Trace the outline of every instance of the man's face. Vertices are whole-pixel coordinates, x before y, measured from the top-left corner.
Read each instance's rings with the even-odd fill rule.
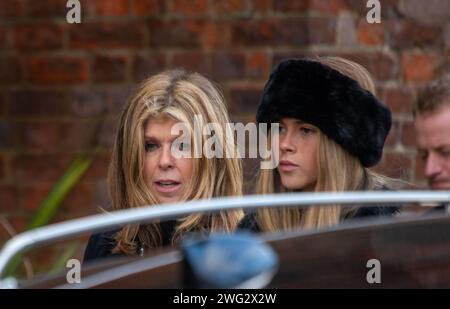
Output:
[[[417,116],[415,120],[415,130],[417,139],[417,143],[419,155],[424,164],[424,174],[428,181],[430,188],[436,190],[450,190],[450,102],[433,111]]]

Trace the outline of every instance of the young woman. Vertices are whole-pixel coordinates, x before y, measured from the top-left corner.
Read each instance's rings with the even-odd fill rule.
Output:
[[[257,115],[257,123],[279,123],[279,166],[274,170],[260,170],[257,182],[257,194],[300,191],[309,192],[336,192],[366,190],[388,190],[398,186],[400,182],[377,174],[368,169],[381,159],[383,146],[391,126],[391,112],[374,96],[375,90],[374,83],[366,69],[351,61],[341,58],[328,57],[313,59],[292,59],[281,62],[273,71],[264,89]],[[255,231],[272,232],[300,228],[317,228],[335,225],[346,219],[374,215],[391,215],[398,211],[396,207],[379,207],[345,208],[335,205],[304,208],[281,208],[263,209],[247,215],[238,227]]]
[[[242,194],[242,172],[241,161],[236,158],[207,158],[203,155],[199,157],[192,156],[192,145],[199,143],[203,146],[203,137],[200,141],[193,132],[195,117],[201,117],[204,123],[226,124],[230,122],[224,100],[220,92],[209,80],[197,73],[189,73],[179,70],[173,70],[156,75],[143,82],[125,106],[120,117],[108,173],[108,185],[113,210],[199,199],[206,199],[219,196],[236,196]],[[210,215],[192,214],[180,220],[142,225],[130,225],[116,231],[97,234],[91,237],[85,252],[85,261],[118,253],[131,254],[142,253],[145,248],[153,248],[174,243],[187,232],[233,231],[243,216],[243,211],[233,211]],[[180,122],[189,130],[191,138],[180,142],[181,134],[173,134],[172,127]],[[223,149],[234,148],[234,140],[223,135],[222,144]],[[179,151],[178,156],[172,151]]]

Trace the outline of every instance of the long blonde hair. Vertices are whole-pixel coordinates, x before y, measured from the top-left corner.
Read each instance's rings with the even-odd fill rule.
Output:
[[[318,174],[314,192],[337,192],[363,190],[376,190],[386,187],[398,187],[401,182],[376,173],[362,166],[359,159],[349,153],[339,145],[319,130],[319,139],[317,160]],[[262,231],[269,232],[299,228],[317,228],[330,226],[338,224],[343,218],[354,213],[355,208],[343,208],[336,205],[310,207],[305,209],[291,208],[262,209],[257,212],[256,218]],[[361,86],[375,94],[375,85],[368,71],[360,65],[349,60],[337,57],[322,57],[309,60],[320,62],[358,81]],[[267,194],[288,191],[282,186],[278,169],[272,170],[260,170],[257,179],[257,194]]]
[[[195,115],[200,115],[206,123],[226,124],[230,122],[224,99],[220,92],[208,79],[197,73],[190,73],[180,70],[171,70],[156,75],[144,81],[127,103],[121,114],[108,173],[108,184],[112,205],[114,210],[158,204],[145,182],[143,172],[145,151],[144,144],[144,130],[149,119],[164,116],[183,122],[191,131]],[[204,199],[221,196],[242,196],[242,179],[243,175],[241,161],[235,156],[231,158],[216,158],[208,159],[203,156],[193,159],[192,181],[181,200]],[[237,210],[210,215],[192,214],[180,220],[175,229],[172,242],[176,241],[185,233],[191,231],[233,231],[243,215],[243,211]],[[160,228],[158,224],[127,225],[117,233],[115,239],[117,244],[113,252],[136,253],[136,240],[146,247],[156,247],[161,245],[162,239]],[[234,147],[234,140],[221,136],[223,150]],[[221,130],[217,130],[216,134],[221,134]],[[195,135],[191,135],[196,143]]]

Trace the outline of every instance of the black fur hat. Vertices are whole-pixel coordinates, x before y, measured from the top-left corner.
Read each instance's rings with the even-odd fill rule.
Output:
[[[296,59],[290,59],[282,62],[273,70],[263,92],[256,118],[258,123],[268,123],[277,122],[284,117],[290,117],[299,119],[317,126],[321,131],[359,159],[364,167],[369,167],[379,162],[382,156],[383,145],[391,127],[391,111],[371,93],[360,86],[358,82],[325,65],[315,61]]]

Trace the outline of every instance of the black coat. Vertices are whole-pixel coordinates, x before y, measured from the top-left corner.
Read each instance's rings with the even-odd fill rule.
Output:
[[[89,240],[86,248],[84,254],[84,258],[83,262],[90,262],[101,258],[105,258],[124,255],[123,253],[112,253],[112,251],[116,245],[115,236],[120,229],[109,231],[92,235]],[[162,236],[162,246],[170,245],[175,229],[176,225],[176,221],[169,221],[160,223],[161,232]],[[137,243],[138,251],[141,246]]]

